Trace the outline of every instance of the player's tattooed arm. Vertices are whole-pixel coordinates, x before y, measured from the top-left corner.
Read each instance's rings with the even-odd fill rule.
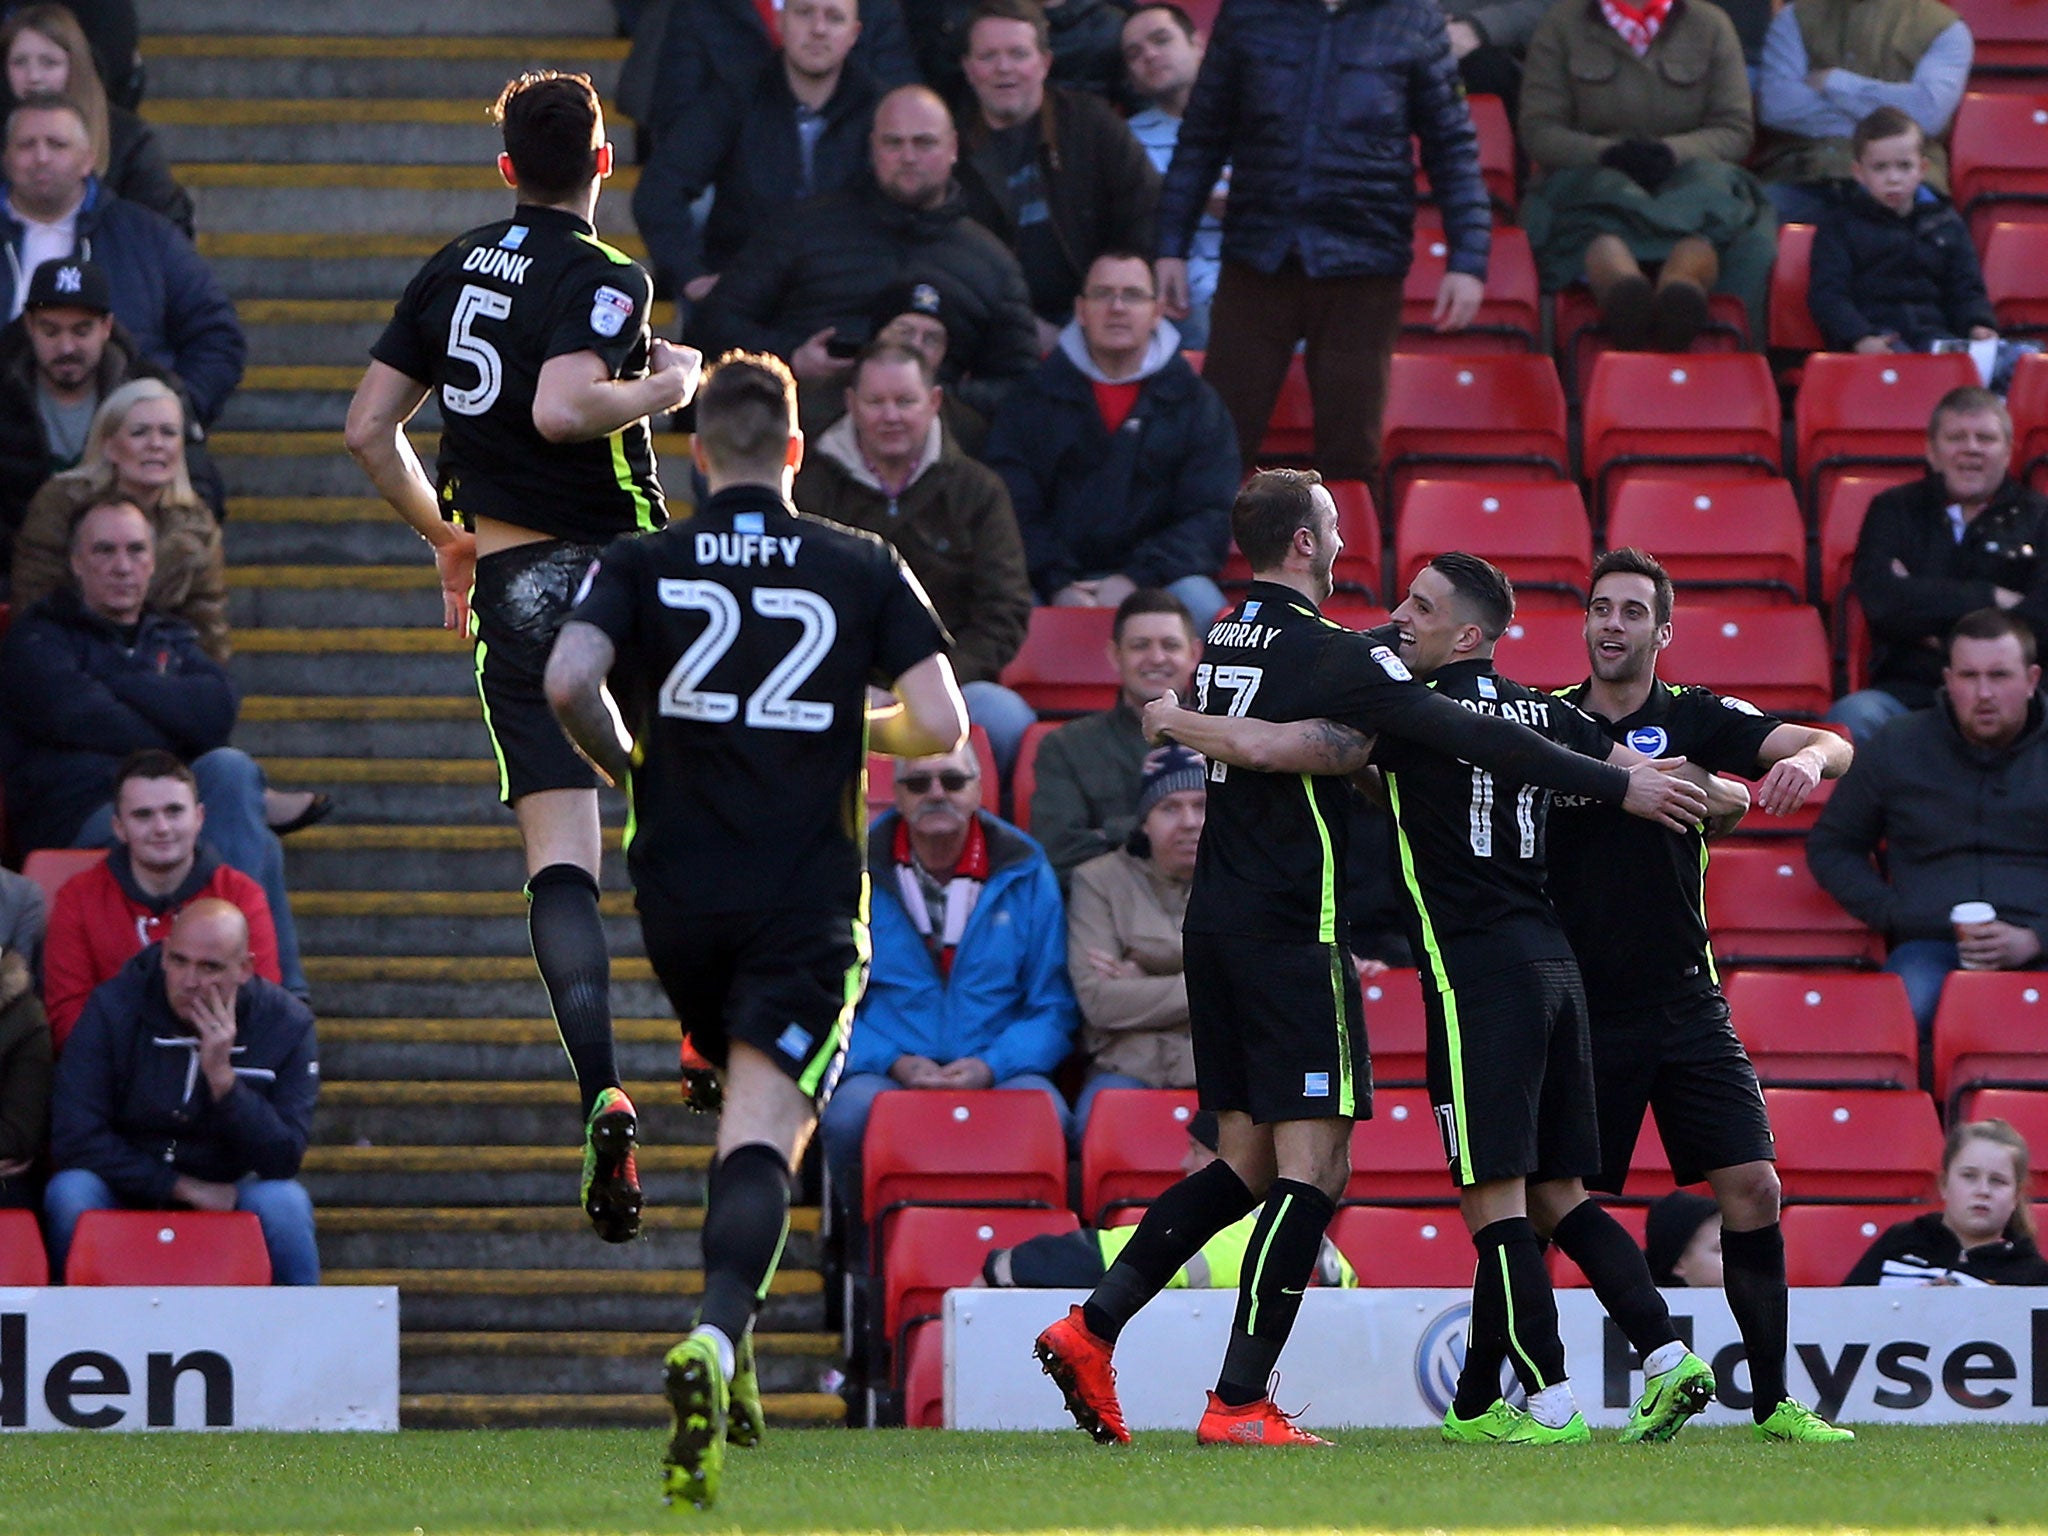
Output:
[[[604,686],[617,654],[610,636],[593,624],[572,620],[564,624],[549,658],[544,679],[545,694],[566,735],[612,786],[620,784],[631,770],[633,743]]]
[[[1174,741],[1212,759],[1256,771],[1341,775],[1354,774],[1367,765],[1373,738],[1350,727],[1323,718],[1290,722],[1271,722],[1248,717],[1215,716],[1179,708],[1171,692],[1147,706],[1144,717],[1147,739],[1155,742]]]

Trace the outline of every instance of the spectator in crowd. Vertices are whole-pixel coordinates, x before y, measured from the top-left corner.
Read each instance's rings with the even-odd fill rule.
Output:
[[[41,96],[67,96],[81,107],[93,146],[93,171],[113,194],[163,215],[190,237],[194,234],[193,204],[177,181],[151,127],[132,110],[110,103],[88,41],[68,5],[47,3],[16,10],[0,27],[0,60],[4,60],[9,94],[16,101]]]
[[[1129,118],[1127,126],[1163,177],[1169,167],[1190,96],[1207,41],[1183,7],[1168,1],[1135,9],[1122,28],[1122,55],[1133,92],[1146,104]],[[1196,227],[1188,252],[1188,313],[1177,322],[1181,346],[1198,351],[1207,347],[1210,309],[1220,272],[1223,231],[1222,211],[1226,204],[1229,172],[1226,166]]]
[[[1074,997],[1066,976],[1065,922],[1057,883],[1041,849],[1020,831],[980,809],[982,792],[976,756],[965,748],[949,754],[897,761],[893,810],[878,818],[869,833],[873,962],[867,991],[856,1017],[842,1079],[824,1111],[820,1128],[828,1169],[850,1206],[858,1203],[860,1151],[871,1106],[880,1093],[898,1089],[973,1090],[993,1087],[1045,1092],[1067,1128],[1068,1108],[1049,1076],[1071,1049],[1077,1021]]]
[[[1108,252],[1095,259],[1054,353],[1008,394],[992,425],[984,458],[1006,482],[1023,536],[1032,586],[1042,602],[1058,606],[1115,607],[1139,587],[1165,587],[1191,612],[1207,618],[1220,610],[1225,599],[1215,580],[1229,549],[1229,514],[1239,481],[1238,447],[1229,414],[1218,395],[1180,356],[1174,326],[1162,317],[1152,265],[1134,252]]]
[[[35,1173],[47,1143],[53,1041],[35,985],[34,970],[42,939],[44,908],[40,888],[19,874],[0,869],[0,1208],[34,1208],[39,1202]]]
[[[116,196],[92,174],[93,154],[89,130],[79,107],[65,97],[37,96],[22,101],[8,116],[4,163],[6,179],[0,211],[0,239],[8,247],[17,279],[7,317],[21,313],[32,274],[44,261],[89,258],[104,269],[110,285],[113,311],[148,360],[172,372],[184,385],[200,424],[210,424],[242,376],[247,346],[231,301],[184,234],[159,214]]]
[[[160,378],[137,378],[113,390],[92,415],[79,465],[48,480],[30,501],[14,541],[12,580],[14,601],[26,609],[68,584],[72,530],[84,509],[116,499],[138,508],[150,522],[156,555],[148,601],[153,609],[191,625],[208,657],[224,663],[230,652],[224,548],[219,523],[192,484],[186,454],[186,421],[178,394]]]
[[[1038,351],[1050,352],[1096,257],[1108,250],[1151,249],[1160,178],[1147,155],[1115,112],[1097,95],[1047,82],[1053,56],[1046,13],[1036,0],[980,0],[966,36],[965,69],[972,92],[959,177],[969,213],[1013,250],[1024,273],[1037,321]],[[1110,12],[1113,31],[1122,13]]]
[[[192,765],[207,814],[208,836],[223,860],[261,884],[276,924],[284,983],[296,992],[306,987],[289,919],[281,843],[265,821],[263,771],[245,754],[226,745],[237,716],[237,691],[222,666],[207,657],[190,625],[150,609],[146,601],[155,562],[152,526],[134,505],[116,500],[89,507],[76,520],[70,545],[75,587],[62,587],[14,621],[0,650],[0,759],[11,831],[19,848],[104,846],[111,838],[114,780],[128,754],[147,748],[168,750]]]
[[[1902,110],[1920,126],[1931,156],[1930,179],[1938,191],[1948,191],[1946,157],[1940,145],[1965,90],[1973,54],[1972,34],[1956,12],[1937,0],[1795,0],[1779,9],[1768,28],[1756,90],[1756,115],[1767,133],[1758,162],[1771,199],[1786,222],[1818,222],[1822,210],[1846,192],[1855,152],[1850,142],[1857,123],[1880,106]]]
[[[112,316],[110,291],[104,273],[92,262],[46,261],[34,274],[23,314],[0,329],[0,578],[8,574],[16,535],[31,498],[52,476],[77,466],[85,454],[93,418],[104,398],[130,379],[147,378],[173,384],[171,375],[138,356],[136,345]],[[201,494],[217,510],[221,502],[218,481],[205,459],[188,415],[186,458],[196,489],[203,477],[211,489]],[[62,566],[61,528],[56,560]]]
[[[257,882],[225,864],[200,841],[205,817],[194,772],[170,752],[146,748],[124,761],[114,784],[112,819],[114,845],[105,861],[71,878],[58,891],[49,922],[42,986],[54,1045],[60,1052],[92,992],[143,949],[160,941],[180,911],[198,899],[224,899],[245,914],[255,974],[281,983],[276,928],[268,901]]]
[[[691,316],[686,339],[712,357],[730,348],[772,352],[788,361],[798,380],[806,431],[818,430],[842,409],[844,378],[865,337],[859,334],[882,292],[903,281],[927,283],[940,295],[948,323],[952,387],[986,417],[1010,382],[1036,366],[1035,328],[1023,273],[1002,243],[970,218],[953,176],[958,144],[950,115],[938,97],[924,87],[903,87],[889,93],[878,106],[870,139],[872,182],[798,204],[772,215],[722,275],[720,283]]]
[[[2014,432],[2006,407],[1992,392],[1961,387],[1938,401],[1928,425],[1927,474],[1916,482],[1886,490],[1872,500],[1858,537],[1852,570],[1852,587],[1874,641],[1867,686],[1837,701],[1826,718],[1846,726],[1860,746],[1890,718],[1932,704],[1942,679],[1949,631],[1966,614],[1983,607],[2011,609],[2038,634],[2048,629],[2048,500],[2010,476]]]
[[[1380,424],[1413,244],[1415,196],[1413,136],[1443,216],[1448,259],[1433,314],[1438,330],[1459,331],[1472,321],[1483,295],[1492,219],[1474,134],[1441,10],[1430,0],[1315,6],[1284,0],[1244,0],[1210,40],[1189,100],[1159,204],[1158,276],[1167,316],[1178,321],[1190,308],[1188,257],[1224,165],[1232,175],[1204,375],[1224,399],[1249,474],[1298,342],[1303,342],[1313,410],[1315,460],[1325,478],[1378,479]]]
[[[1721,1288],[1723,1284],[1722,1219],[1719,1206],[1713,1199],[1679,1189],[1659,1198],[1649,1209],[1644,1253],[1654,1282],[1661,1287]]]
[[[1511,123],[1518,112],[1524,56],[1535,30],[1548,7],[1546,0],[1449,0],[1444,6],[1451,50],[1467,93],[1500,97]]]
[[[2048,935],[2048,746],[2034,636],[2022,619],[2002,609],[1982,609],[1959,620],[1949,640],[1941,693],[1932,706],[1893,722],[1862,746],[1808,838],[1809,865],[1816,879],[1856,918],[1887,936],[1892,946],[1886,968],[1902,977],[1920,1028],[1922,1081],[1931,1080],[1931,1026],[1946,978],[1953,969],[2044,969],[2043,942]],[[1996,917],[1972,924],[1951,921],[1952,909],[1965,903],[1989,903]],[[1872,866],[1882,848],[1885,874]]]
[[[1052,80],[1060,85],[1086,91],[1111,100],[1120,100],[1123,82],[1119,61],[1119,32],[1129,9],[1122,0],[1052,0],[1042,6],[1049,30]],[[969,93],[962,62],[967,53],[967,35],[979,12],[978,0],[905,0],[904,7],[926,81],[950,101],[963,101]]]
[[[111,102],[132,111],[138,108],[144,87],[144,73],[139,47],[139,22],[134,0],[64,0],[64,8],[71,13],[87,38],[98,75]],[[0,74],[0,114],[16,104],[4,76]],[[0,5],[0,15],[7,15],[24,8],[9,2]]]
[[[1097,1093],[1108,1088],[1191,1088],[1195,1081],[1181,930],[1206,810],[1206,762],[1186,748],[1169,744],[1146,757],[1135,813],[1137,824],[1125,847],[1087,861],[1072,872],[1067,928],[1067,961],[1082,1016],[1081,1047],[1088,1058],[1088,1074],[1075,1105],[1076,1136],[1083,1133]]]
[[[1097,1284],[1136,1232],[1135,1223],[1036,1236],[1007,1249],[993,1249],[985,1259],[981,1283],[989,1287],[1087,1289]],[[1238,1289],[1257,1220],[1255,1211],[1219,1231],[1165,1284],[1168,1289]],[[1183,1175],[1198,1172],[1217,1158],[1218,1122],[1214,1112],[1198,1111],[1188,1120],[1189,1146],[1179,1166]],[[1310,1284],[1351,1288],[1359,1283],[1355,1272],[1325,1233]]]
[[[1528,45],[1519,127],[1528,157],[1543,173],[1524,199],[1522,215],[1547,292],[1584,278],[1594,293],[1606,331],[1618,348],[1687,351],[1709,317],[1708,291],[1735,293],[1747,304],[1752,335],[1764,335],[1765,300],[1776,247],[1776,217],[1759,183],[1742,165],[1754,139],[1751,97],[1739,40],[1726,12],[1702,0],[1648,0],[1639,8],[1619,0],[1569,0],[1548,10]]]
[[[1945,1142],[1938,1188],[1943,1208],[1896,1224],[1880,1234],[1843,1281],[1848,1286],[1919,1286],[2048,1285],[2048,1264],[2038,1248],[2032,1209],[2029,1147],[2019,1132],[2002,1118],[1952,1124]]]
[[[907,281],[892,284],[876,299],[871,316],[873,342],[895,344],[919,353],[942,388],[939,420],[964,454],[979,460],[990,427],[986,416],[962,400],[955,386],[957,371],[950,362],[951,323],[943,296],[932,283]]]
[[[988,731],[999,767],[1007,773],[1035,713],[1022,698],[999,683],[997,676],[1023,643],[1032,606],[1022,543],[1006,489],[994,472],[966,456],[945,432],[941,419],[941,394],[925,353],[880,340],[865,349],[847,391],[847,414],[816,441],[794,483],[794,500],[801,511],[879,535],[895,548],[923,587],[953,641],[950,657],[972,720]]]
[[[789,0],[781,11],[782,46],[773,61],[744,83],[720,81],[709,98],[675,120],[656,140],[633,197],[633,212],[660,285],[692,302],[701,301],[753,231],[784,205],[851,186],[867,172],[867,141],[880,88],[863,68],[847,59],[861,31],[856,0]],[[708,188],[715,192],[710,212],[700,229],[693,206]]]
[[[1108,652],[1119,677],[1119,695],[1109,709],[1068,723],[1043,738],[1035,760],[1036,786],[1030,809],[1032,828],[1063,883],[1078,865],[1123,847],[1138,823],[1136,808],[1148,749],[1140,718],[1144,706],[1169,691],[1187,697],[1198,652],[1199,630],[1183,604],[1168,591],[1141,588],[1123,599],[1115,614]]]
[[[52,1102],[52,1148],[56,1168],[44,1197],[52,1269],[61,1272],[78,1218],[91,1209],[252,1210],[261,1222],[276,1284],[309,1286],[320,1282],[312,1202],[297,1178],[319,1083],[313,1017],[302,1001],[254,973],[245,918],[233,904],[208,897],[181,911],[163,942],[145,949],[93,994],[57,1067]]]

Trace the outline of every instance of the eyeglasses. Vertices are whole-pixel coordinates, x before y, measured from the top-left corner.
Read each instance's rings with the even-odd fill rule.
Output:
[[[1152,291],[1133,288],[1113,288],[1096,287],[1085,290],[1084,296],[1089,302],[1106,305],[1120,304],[1126,307],[1136,307],[1152,302],[1156,296]]]
[[[894,782],[915,796],[929,792],[935,779],[947,793],[957,793],[976,780],[979,775],[953,770],[946,770],[938,773],[922,772],[899,775]]]

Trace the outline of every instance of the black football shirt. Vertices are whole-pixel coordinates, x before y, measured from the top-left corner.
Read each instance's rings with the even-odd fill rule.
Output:
[[[629,257],[598,240],[589,223],[561,210],[521,204],[511,218],[470,230],[429,259],[405,290],[371,356],[434,390],[443,424],[436,479],[443,516],[470,525],[482,515],[556,537],[590,544],[661,526],[666,516],[645,418],[598,439],[551,444],[536,430],[531,416],[541,368],[554,357],[595,352],[617,379],[639,378],[649,371],[651,280]]]
[[[618,649],[609,687],[636,745],[626,855],[639,901],[687,914],[797,909],[866,914],[865,838],[866,694],[870,682],[884,687],[949,643],[941,624],[900,558],[880,538],[795,513],[772,488],[746,485],[716,493],[689,519],[650,536],[620,538],[597,561],[570,620],[594,624]]]
[[[1457,707],[1414,679],[1398,656],[1398,632],[1391,626],[1358,634],[1326,618],[1301,594],[1284,585],[1257,581],[1237,607],[1210,627],[1195,678],[1197,708],[1205,713],[1284,721],[1323,717],[1382,739],[1374,759],[1392,736],[1404,736],[1553,778],[1576,792],[1618,801],[1627,789],[1625,773],[1551,746],[1525,730]],[[1211,764],[1208,809],[1183,931],[1323,943],[1346,942],[1339,904],[1347,848],[1346,784],[1336,777],[1245,771]]]
[[[1411,938],[1426,970],[1450,986],[1534,960],[1572,957],[1565,935],[1545,893],[1545,843],[1550,791],[1417,742],[1382,739],[1372,756],[1383,772],[1396,830],[1397,876],[1412,906]],[[1489,659],[1445,665],[1430,681],[1439,696],[1478,716],[1512,720],[1587,758],[1605,758],[1613,743],[1597,724],[1571,704],[1498,675]]]
[[[1579,960],[1590,1007],[1595,1011],[1663,1002],[1711,987],[1717,982],[1704,915],[1703,889],[1708,850],[1703,831],[1677,832],[1605,806],[1560,795],[1554,807],[1548,890]],[[1681,756],[1709,771],[1751,778],[1759,774],[1762,743],[1781,722],[1744,701],[1701,688],[1655,683],[1644,706],[1620,721],[1591,716],[1609,737],[1653,757]],[[1561,696],[1582,708],[1590,687],[1583,682]]]

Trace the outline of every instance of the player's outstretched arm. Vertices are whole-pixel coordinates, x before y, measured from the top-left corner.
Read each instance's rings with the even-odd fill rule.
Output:
[[[474,572],[474,538],[468,532],[442,518],[433,486],[403,429],[427,395],[428,386],[378,360],[371,362],[352,400],[345,425],[345,445],[381,495],[434,550],[443,590],[444,627],[466,633],[468,596]]]
[[[893,687],[896,703],[868,713],[871,750],[899,757],[931,756],[955,751],[966,738],[969,725],[966,708],[947,656],[937,652],[900,674]]]
[[[1758,754],[1759,762],[1770,766],[1757,785],[1755,800],[1765,811],[1778,815],[1792,814],[1803,806],[1821,779],[1840,779],[1848,770],[1855,756],[1851,743],[1845,738],[1820,728],[1787,723],[1775,727],[1763,741]]]
[[[614,379],[610,365],[597,351],[582,351],[555,356],[543,364],[536,386],[532,411],[533,426],[548,442],[560,444],[600,438],[642,418],[675,410],[692,399],[702,370],[702,354],[695,349],[655,338],[650,345],[650,372],[637,379]]]
[[[1157,745],[1171,740],[1212,759],[1255,771],[1349,776],[1367,765],[1373,738],[1350,727],[1324,719],[1274,722],[1248,717],[1214,716],[1181,708],[1171,691],[1147,706],[1142,717],[1147,740]]]
[[[574,619],[564,623],[551,652],[543,679],[547,700],[570,740],[614,787],[624,780],[631,768],[633,742],[603,686],[617,655],[611,638],[595,625]]]

